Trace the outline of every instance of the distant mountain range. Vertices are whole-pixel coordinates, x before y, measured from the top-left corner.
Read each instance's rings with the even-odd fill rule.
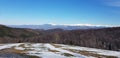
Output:
[[[41,25],[8,25],[9,27],[18,28],[25,28],[38,29],[42,29],[46,30],[50,29],[54,29],[58,28],[66,30],[70,30],[83,29],[96,29],[110,27],[108,26],[93,25],[82,25],[78,24],[74,25],[63,25],[49,24],[45,24]]]

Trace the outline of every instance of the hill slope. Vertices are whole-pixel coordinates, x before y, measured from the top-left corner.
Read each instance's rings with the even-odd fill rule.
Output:
[[[13,28],[7,27],[3,25],[0,25],[0,40],[1,44],[3,42],[15,42],[13,41],[19,42],[17,40],[26,38],[38,35],[38,33],[34,31],[33,31],[30,29],[25,29],[17,28]]]
[[[114,50],[118,50],[116,51],[120,50],[120,44],[119,46],[120,40],[120,27],[108,28],[99,29],[95,29],[79,30],[66,30],[58,29],[44,30],[40,30],[26,29],[12,28],[1,25],[0,28],[0,42],[3,43],[21,42],[27,42],[42,43],[55,43],[64,44],[75,45],[87,47],[98,48],[103,49]]]

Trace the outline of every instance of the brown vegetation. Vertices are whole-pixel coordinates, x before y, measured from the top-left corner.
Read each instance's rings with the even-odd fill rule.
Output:
[[[1,25],[0,26],[0,43],[14,43],[18,42],[16,43],[27,42],[42,43],[53,43],[66,44],[75,45],[87,47],[97,48],[104,49],[113,50],[117,50],[117,52],[120,48],[120,44],[119,46],[120,40],[120,27],[107,28],[99,29],[95,29],[79,30],[64,30],[60,29],[46,30],[39,30],[25,29],[15,28],[11,28]]]

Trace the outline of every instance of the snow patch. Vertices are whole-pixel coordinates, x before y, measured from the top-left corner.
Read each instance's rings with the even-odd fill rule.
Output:
[[[112,56],[116,56],[120,58],[120,52],[116,51],[105,50],[93,48],[81,47],[77,46],[71,47],[73,46],[63,45],[65,46],[60,48],[70,49],[79,50],[83,51],[81,50],[87,51],[94,52],[101,55]]]
[[[15,49],[20,50],[25,50],[25,48],[21,47],[15,47]]]
[[[13,47],[16,46],[22,45],[21,44],[20,42],[19,44],[15,43],[16,44],[3,44],[0,46],[0,50]]]
[[[75,53],[71,52],[67,50],[64,50],[60,48],[56,48],[50,44],[45,44],[44,46],[51,49],[52,50],[56,50],[62,53],[67,53],[79,58],[79,57],[82,58],[87,58],[89,57],[85,56]]]

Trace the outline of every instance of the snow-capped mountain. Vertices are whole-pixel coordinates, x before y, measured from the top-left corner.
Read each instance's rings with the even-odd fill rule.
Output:
[[[9,27],[18,28],[25,28],[38,29],[44,29],[45,30],[58,28],[68,30],[83,29],[95,29],[102,28],[111,27],[109,26],[96,25],[84,24],[65,24],[61,25],[53,24],[44,24],[42,25],[8,25]]]

